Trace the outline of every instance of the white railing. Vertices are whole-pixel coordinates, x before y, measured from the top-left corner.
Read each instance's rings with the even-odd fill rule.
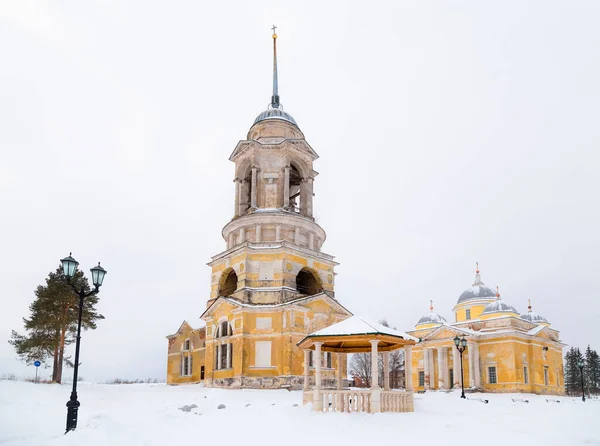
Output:
[[[412,412],[412,393],[399,391],[381,391],[381,412]]]
[[[369,390],[322,390],[323,406],[323,411],[340,412],[370,412],[371,398],[371,394]]]

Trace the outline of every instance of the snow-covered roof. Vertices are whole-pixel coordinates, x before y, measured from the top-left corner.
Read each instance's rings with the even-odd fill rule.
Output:
[[[495,301],[487,305],[484,310],[482,314],[505,313],[517,314],[518,316],[518,311],[512,306],[508,304],[504,301],[498,297]]]
[[[420,318],[420,319],[417,324],[417,325],[426,324],[437,323],[442,324],[448,321],[440,315],[432,311],[430,313]]]
[[[402,338],[408,340],[418,341],[418,339],[408,334],[382,325],[378,323],[367,321],[361,317],[357,316],[353,316],[343,321],[317,331],[308,335],[308,337],[333,336],[343,336],[369,334],[384,334]]]

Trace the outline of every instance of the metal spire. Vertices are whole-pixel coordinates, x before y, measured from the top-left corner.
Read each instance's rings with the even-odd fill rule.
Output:
[[[271,106],[274,108],[280,108],[278,89],[278,81],[277,64],[276,41],[277,37],[276,30],[277,27],[274,24],[272,28],[273,33],[272,38],[273,36],[273,49],[274,53],[273,64],[273,94],[271,100]]]
[[[433,302],[434,301],[430,300],[430,310],[432,313],[434,308],[433,306]]]

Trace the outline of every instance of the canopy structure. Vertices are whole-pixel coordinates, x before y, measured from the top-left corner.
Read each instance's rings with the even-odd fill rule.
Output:
[[[297,345],[304,350],[304,386],[303,403],[312,402],[314,411],[336,411],[349,412],[353,411],[378,412],[410,412],[414,411],[411,363],[412,346],[419,340],[412,336],[377,323],[370,322],[358,316],[353,316],[343,321],[312,333],[300,341]],[[371,351],[371,388],[366,390],[343,390],[342,365],[348,353],[367,353]],[[406,382],[404,391],[391,390],[389,386],[389,351],[405,348],[405,372]],[[338,354],[337,390],[323,389],[321,379],[321,362],[322,352],[330,352]],[[384,389],[379,388],[379,365],[378,360],[379,352],[383,353],[384,379]],[[310,390],[310,358],[314,350],[315,387]]]

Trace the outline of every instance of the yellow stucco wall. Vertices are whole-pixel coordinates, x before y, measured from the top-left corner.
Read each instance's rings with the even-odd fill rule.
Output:
[[[178,332],[172,336],[168,337],[167,374],[166,380],[168,384],[179,384],[201,382],[201,372],[202,368],[205,364],[205,352],[204,329],[194,329],[188,324],[184,322]],[[184,355],[191,357],[192,367],[192,375],[182,375],[182,359]],[[190,343],[190,350],[185,350],[184,342],[189,339]]]

